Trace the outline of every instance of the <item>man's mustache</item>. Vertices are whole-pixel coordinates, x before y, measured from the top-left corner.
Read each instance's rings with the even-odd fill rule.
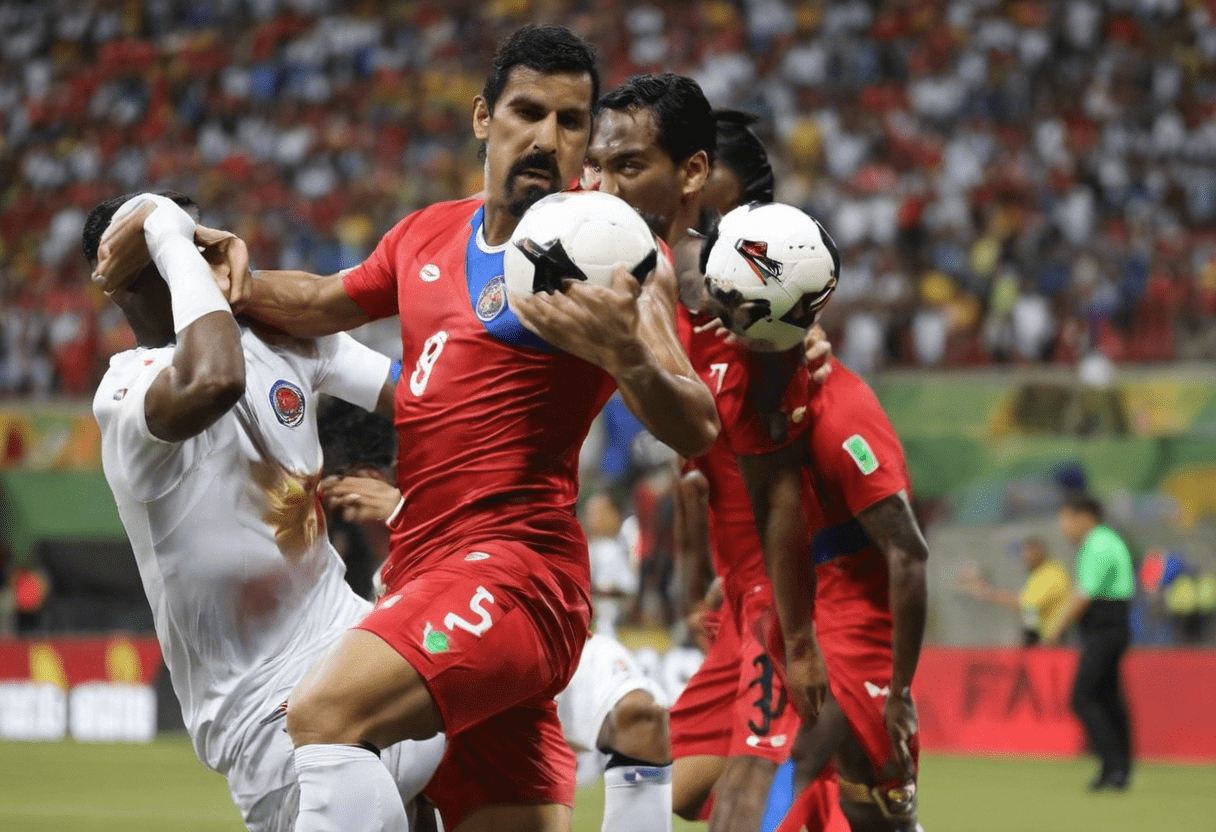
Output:
[[[549,174],[552,180],[556,181],[558,177],[558,171],[555,159],[551,155],[538,151],[524,156],[513,163],[508,173],[509,179],[520,175],[529,170],[538,170]]]

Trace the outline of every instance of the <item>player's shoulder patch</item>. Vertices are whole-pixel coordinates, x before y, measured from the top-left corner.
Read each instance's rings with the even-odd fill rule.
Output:
[[[303,423],[305,412],[305,397],[300,388],[291,382],[284,379],[280,379],[272,385],[270,392],[270,401],[276,417],[283,425],[293,428]]]
[[[856,464],[863,475],[868,476],[879,468],[879,462],[871,447],[864,437],[859,434],[854,434],[845,440],[842,446]]]

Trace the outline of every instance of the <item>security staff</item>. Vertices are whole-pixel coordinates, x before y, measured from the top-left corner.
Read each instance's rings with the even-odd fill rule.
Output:
[[[997,589],[973,566],[959,577],[959,588],[975,598],[1011,609],[1021,614],[1023,630],[1023,645],[1029,647],[1040,643],[1043,632],[1049,629],[1064,610],[1071,595],[1071,581],[1065,568],[1059,561],[1052,559],[1044,539],[1033,535],[1024,541],[1021,548],[1021,555],[1028,574],[1025,584],[1020,592]]]
[[[1043,638],[1046,643],[1057,643],[1065,628],[1079,621],[1081,651],[1070,704],[1085,729],[1091,747],[1100,758],[1103,766],[1089,789],[1125,789],[1129,783],[1131,760],[1129,716],[1120,683],[1119,664],[1130,642],[1129,611],[1134,589],[1134,571],[1128,547],[1113,530],[1102,524],[1102,504],[1086,494],[1075,494],[1066,498],[1057,515],[1062,536],[1079,547],[1076,560],[1076,591]]]

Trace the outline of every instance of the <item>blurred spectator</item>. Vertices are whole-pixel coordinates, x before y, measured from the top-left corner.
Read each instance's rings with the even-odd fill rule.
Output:
[[[1021,558],[1029,575],[1020,592],[997,589],[991,585],[974,564],[960,574],[959,588],[978,599],[1005,607],[1021,615],[1023,633],[1023,645],[1028,647],[1039,644],[1044,630],[1052,627],[1071,594],[1071,581],[1066,570],[1060,562],[1050,558],[1045,541],[1038,537],[1029,537],[1020,546]]]
[[[633,554],[636,541],[623,523],[619,507],[608,492],[595,492],[588,497],[582,506],[581,521],[588,539],[594,614],[594,629],[597,634],[615,638],[616,626],[621,616],[621,601],[634,597],[638,590],[639,580]]]
[[[83,206],[132,188],[178,187],[213,208],[203,220],[243,235],[256,263],[331,272],[361,261],[388,226],[417,206],[478,191],[481,171],[467,113],[496,40],[523,22],[543,19],[569,24],[599,45],[607,85],[636,72],[667,68],[697,77],[716,106],[736,106],[757,114],[777,172],[777,199],[803,206],[826,221],[843,251],[842,287],[824,317],[844,361],[865,373],[891,365],[954,366],[993,362],[1073,361],[1094,352],[1116,362],[1216,357],[1216,233],[1216,24],[1210,4],[1179,2],[839,2],[803,5],[790,0],[652,0],[621,14],[616,4],[573,0],[352,6],[332,0],[237,0],[219,5],[140,2],[29,3],[0,0],[0,160],[5,197],[0,206],[0,394],[87,393],[109,355],[123,347],[74,249]]]
[[[1147,554],[1140,568],[1139,575],[1141,585],[1145,591],[1150,612],[1167,618],[1171,632],[1171,643],[1190,645],[1202,643],[1211,627],[1213,616],[1216,611],[1216,576],[1201,572],[1177,554],[1155,549]]]

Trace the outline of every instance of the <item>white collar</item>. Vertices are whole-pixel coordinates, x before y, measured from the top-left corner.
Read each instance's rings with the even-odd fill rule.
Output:
[[[490,246],[486,241],[484,235],[484,215],[483,220],[478,227],[475,237],[476,244],[480,251],[487,254],[493,254],[502,253],[506,248],[509,243],[509,240],[497,246]]]

